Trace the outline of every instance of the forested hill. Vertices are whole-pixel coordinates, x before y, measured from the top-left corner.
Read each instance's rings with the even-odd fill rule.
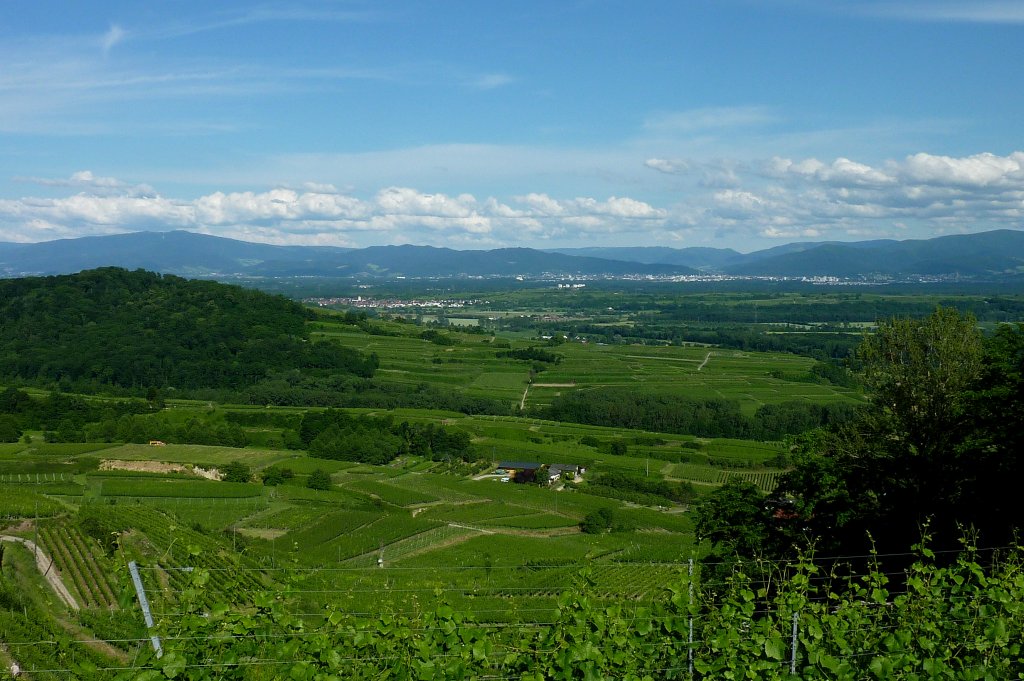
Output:
[[[309,372],[348,373],[366,377],[373,374],[378,360],[331,343],[310,343],[305,336],[306,309],[282,297],[211,282],[186,280],[179,277],[105,267],[72,275],[0,281],[0,381],[56,385],[84,389],[106,386],[134,389],[149,388],[241,388],[253,385],[274,372],[297,369]]]

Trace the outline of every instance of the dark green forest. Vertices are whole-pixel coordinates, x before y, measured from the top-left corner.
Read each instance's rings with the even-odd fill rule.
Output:
[[[760,406],[753,417],[744,416],[737,401],[718,399],[691,399],[670,395],[653,395],[634,390],[619,388],[602,388],[584,392],[580,391],[557,397],[541,416],[553,420],[645,430],[655,432],[691,434],[703,437],[717,437],[774,440],[828,425],[846,422],[853,417],[855,407],[842,403],[825,405],[794,401]]]
[[[309,343],[304,327],[311,314],[300,305],[284,298],[238,287],[140,271],[105,268],[73,275],[0,281],[0,380],[31,385],[56,385],[82,393],[112,388],[138,392],[151,388],[190,390],[205,388],[236,390],[256,385],[273,372],[299,370],[312,374],[345,374],[365,378],[373,375],[378,360],[328,342]]]

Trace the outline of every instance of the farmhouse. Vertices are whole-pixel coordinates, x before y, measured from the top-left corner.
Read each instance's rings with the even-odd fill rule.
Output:
[[[574,479],[578,475],[584,471],[578,465],[562,464],[552,464],[548,469],[549,482],[552,483],[556,482],[564,477],[569,476]]]
[[[510,478],[518,482],[525,482],[533,480],[536,476],[537,471],[541,468],[541,464],[533,462],[505,461],[498,462],[498,468],[507,471]]]

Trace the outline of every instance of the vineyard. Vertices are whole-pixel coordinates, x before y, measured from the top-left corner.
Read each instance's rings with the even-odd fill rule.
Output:
[[[14,519],[21,518],[50,517],[69,511],[68,507],[56,499],[44,494],[41,486],[31,485],[11,485],[0,485],[0,518]]]
[[[314,550],[344,535],[350,534],[382,518],[383,514],[379,512],[343,510],[325,514],[321,511],[319,515],[309,524],[284,535],[282,541],[286,544],[296,546],[304,550]],[[292,511],[282,511],[277,515],[286,521],[281,525],[289,524],[295,520],[289,516]]]
[[[395,506],[406,507],[439,501],[438,498],[432,495],[406,488],[397,487],[391,484],[369,480],[364,480],[351,483],[346,486],[351,489],[369,494]]]
[[[778,484],[781,471],[777,470],[743,470],[715,468],[707,465],[689,463],[673,464],[670,469],[670,475],[676,479],[683,480],[705,485],[720,485],[731,479],[738,479],[753,483],[763,491],[772,492]]]
[[[730,471],[727,475],[727,479],[740,479],[752,483],[765,492],[772,492],[778,484],[780,473],[779,471]]]
[[[129,497],[192,498],[215,499],[229,498],[234,499],[262,496],[263,492],[261,487],[247,483],[233,483],[193,480],[188,481],[174,480],[156,480],[149,478],[109,478],[102,481],[100,495],[106,497]]]
[[[116,608],[122,587],[116,579],[115,564],[103,554],[102,550],[92,538],[84,536],[76,527],[61,523],[56,525],[42,527],[39,534],[41,547],[53,558],[57,568],[79,603],[85,607]]]
[[[708,589],[689,565],[638,565],[576,571],[573,584],[561,591],[543,621],[517,619],[531,611],[511,609],[515,624],[493,627],[487,615],[501,602],[485,598],[472,613],[444,603],[371,617],[331,608],[314,624],[295,616],[292,609],[307,604],[289,599],[287,591],[253,596],[251,606],[207,611],[200,601],[183,600],[179,606],[187,616],[159,621],[159,632],[166,637],[162,659],[148,658],[143,665],[159,674],[152,678],[252,679],[261,667],[273,669],[275,678],[334,678],[473,679],[496,677],[537,681],[556,678],[633,679],[910,679],[935,678],[958,680],[1018,678],[1024,668],[1024,583],[1019,549],[992,563],[969,549],[949,566],[937,566],[924,555],[906,570],[906,591],[889,590],[887,574],[878,569],[832,582],[812,558],[778,568],[777,587],[766,593],[749,577],[737,572],[729,582]],[[537,569],[538,583],[557,583],[554,569]],[[543,588],[515,592],[518,600],[549,592]],[[217,575],[199,572],[191,579],[205,585]],[[615,593],[611,604],[597,596],[602,589]],[[622,590],[624,583],[651,586]]]
[[[371,567],[378,564],[378,560],[394,562],[407,558],[421,552],[434,550],[462,537],[472,536],[478,532],[474,529],[451,525],[446,525],[422,531],[382,546],[378,552],[372,552],[353,557],[343,562],[344,565],[354,567]]]
[[[16,535],[35,536],[82,610],[58,615],[37,626],[25,619],[59,608],[20,547],[9,547],[2,584],[21,583],[19,610],[0,608],[10,658],[34,669],[31,679],[66,679],[67,673],[40,670],[73,668],[77,679],[111,678],[87,669],[146,662],[137,604],[125,567],[130,560],[139,563],[142,584],[161,626],[184,625],[183,612],[228,613],[237,604],[258,619],[267,613],[258,602],[290,609],[315,636],[331,613],[376,617],[386,611],[413,624],[440,605],[458,608],[465,623],[479,617],[487,628],[522,627],[539,637],[564,593],[578,583],[581,566],[588,566],[589,601],[607,609],[655,602],[680,574],[681,562],[694,553],[692,520],[685,506],[639,505],[588,493],[589,478],[563,486],[504,483],[481,463],[461,468],[425,457],[401,456],[385,466],[317,459],[296,451],[176,444],[34,444],[0,445],[0,512]],[[590,471],[703,482],[698,494],[737,475],[770,490],[779,472],[764,465],[780,452],[777,444],[707,440],[541,420],[421,410],[394,410],[395,419],[465,431],[480,457],[581,465]],[[252,421],[277,418],[274,408],[223,407],[179,401],[173,409],[177,420],[236,410]],[[243,462],[252,474],[250,482],[226,482],[197,478],[185,469],[210,468]],[[579,532],[582,519],[607,507],[616,510],[616,531],[592,535]],[[293,473],[278,486],[260,484],[262,472],[272,466]],[[325,470],[332,484],[325,490],[306,487],[309,474]],[[43,649],[26,645],[32,636],[61,643]],[[626,443],[627,454],[610,452],[611,443]],[[486,390],[485,380],[466,387],[473,392]],[[264,432],[259,443],[275,440]]]

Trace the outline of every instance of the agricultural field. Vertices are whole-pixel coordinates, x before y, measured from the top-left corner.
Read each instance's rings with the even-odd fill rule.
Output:
[[[762,405],[789,401],[857,403],[856,390],[777,377],[807,375],[815,360],[786,353],[760,353],[691,345],[568,343],[550,347],[529,332],[489,335],[445,328],[443,343],[419,337],[424,327],[387,321],[374,322],[394,335],[377,335],[321,318],[313,335],[380,356],[379,377],[392,383],[429,386],[509,403],[508,416],[426,409],[348,409],[347,413],[463,432],[479,462],[466,464],[403,453],[386,465],[313,458],[305,451],[283,448],[285,426],[297,431],[304,408],[168,399],[162,413],[177,424],[204,417],[236,421],[250,436],[248,448],[191,444],[51,443],[35,432],[24,442],[0,444],[0,517],[5,533],[33,539],[53,560],[53,569],[83,609],[66,615],[76,638],[129,639],[142,631],[126,565],[135,560],[156,618],[173,623],[197,567],[209,575],[200,597],[207,608],[220,601],[251,602],[268,587],[288,596],[290,609],[313,622],[334,607],[349,613],[417,612],[443,601],[492,622],[542,622],[585,565],[598,601],[654,599],[700,550],[694,539],[692,505],[720,484],[739,477],[770,493],[785,468],[782,443],[701,437],[553,421],[536,417],[552,400],[571,391],[624,386],[647,394],[737,400],[747,416]],[[602,473],[693,487],[689,503],[621,501],[587,486]],[[550,485],[505,483],[494,470],[502,460],[574,465],[586,470],[579,479]],[[540,365],[499,354],[536,347],[559,355],[559,362]],[[587,517],[608,510],[614,519],[611,531],[588,535],[579,528]],[[253,475],[248,483],[203,479],[237,462]],[[272,467],[292,474],[278,485],[263,485],[260,475]],[[330,489],[312,489],[306,485],[314,471],[328,474]]]
[[[69,473],[6,473],[5,492],[1,505],[9,517],[54,518],[40,535],[69,587],[88,608],[111,608],[111,596],[123,587],[117,563],[129,554],[153,568],[147,579],[158,599],[171,598],[181,578],[173,568],[193,566],[197,549],[212,566],[243,560],[252,572],[254,590],[273,578],[275,565],[287,564],[311,571],[306,588],[357,608],[408,607],[410,598],[429,600],[437,583],[450,601],[491,603],[499,611],[526,594],[547,602],[568,583],[578,561],[614,564],[676,563],[693,553],[692,527],[684,506],[667,513],[586,494],[586,482],[559,490],[545,486],[501,483],[497,476],[462,476],[438,471],[438,463],[406,456],[384,467],[315,459],[298,452],[185,445],[119,445],[101,450],[68,448],[45,457],[50,466],[63,466]],[[613,471],[691,481],[703,490],[739,474],[767,487],[757,476],[772,475],[764,464],[780,450],[777,445],[739,441],[716,441],[516,418],[421,412],[408,415],[470,432],[475,449],[487,459],[527,458],[545,463],[576,463],[594,472]],[[255,473],[271,465],[290,466],[296,477],[277,487],[205,480],[180,470],[98,470],[97,452],[107,460],[205,466],[243,460]],[[74,522],[79,508],[102,516],[125,537],[117,554],[106,553]],[[605,535],[580,535],[579,524],[586,515],[606,507],[616,508],[622,529]],[[596,577],[601,589],[617,593],[631,568],[609,568]],[[305,478],[316,468],[328,471],[334,485],[326,491],[305,488]],[[646,572],[646,582],[629,577],[633,594],[659,583],[660,569]],[[617,441],[628,442],[627,455],[613,455],[592,445]],[[680,456],[691,457],[688,464],[664,460]],[[331,575],[330,589],[318,589],[326,575]],[[543,575],[544,587],[529,586]],[[378,587],[387,597],[371,597]]]
[[[157,447],[150,445],[126,444],[103,449],[101,453],[102,458],[112,460],[139,461],[158,461],[170,463],[183,463],[214,467],[243,459],[250,467],[261,468],[296,457],[294,453],[277,450],[245,449],[245,455],[240,457],[238,448],[196,445],[169,444]]]
[[[788,353],[750,352],[710,347],[572,342],[550,347],[542,340],[530,337],[520,338],[505,334],[499,337],[463,333],[453,328],[443,331],[453,344],[442,346],[418,337],[421,328],[407,324],[386,324],[388,331],[399,336],[375,336],[328,319],[318,322],[316,335],[362,351],[375,352],[381,358],[381,378],[410,385],[427,384],[472,395],[512,402],[528,410],[548,407],[552,399],[568,391],[607,387],[631,387],[649,394],[671,394],[697,399],[713,398],[738,400],[745,414],[751,414],[761,405],[797,400],[819,403],[860,401],[857,390],[828,384],[786,379],[806,375],[816,360]],[[540,346],[560,357],[560,361],[534,374],[530,362],[496,356],[502,351]]]
[[[343,345],[368,353],[372,352],[381,357],[380,375],[388,381],[412,386],[425,383],[462,391],[470,395],[513,401],[518,401],[529,382],[529,366],[523,363],[496,357],[496,352],[502,348],[496,347],[491,337],[455,332],[445,332],[458,343],[450,346],[443,346],[412,335],[388,336],[374,336],[344,325],[321,322],[315,337],[337,341]],[[396,333],[419,334],[419,328],[408,325],[393,325]]]

